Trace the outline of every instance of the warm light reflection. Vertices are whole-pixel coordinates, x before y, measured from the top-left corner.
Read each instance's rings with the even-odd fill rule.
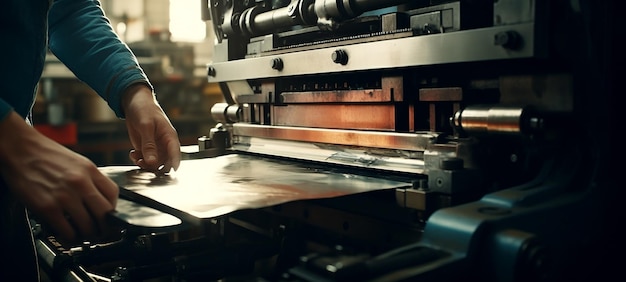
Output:
[[[201,19],[200,6],[199,2],[196,0],[170,0],[170,20],[169,27],[171,34],[171,40],[181,42],[199,42],[204,40],[206,36],[206,23]]]
[[[116,30],[118,35],[122,37],[125,37],[126,31],[126,23],[122,22],[119,22],[116,26]]]

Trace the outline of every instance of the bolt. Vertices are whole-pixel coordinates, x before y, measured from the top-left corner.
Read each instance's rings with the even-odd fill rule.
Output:
[[[522,41],[522,37],[515,31],[503,31],[505,32],[500,32],[495,35],[494,38],[494,44],[509,49],[513,49],[511,50],[517,49],[521,47]]]
[[[428,23],[425,23],[422,29],[423,34],[431,34],[438,33],[438,30],[436,26]]]
[[[339,50],[335,50],[331,55],[332,61],[338,64],[346,65],[348,61],[348,55],[345,50],[337,49]]]
[[[279,71],[283,69],[284,66],[283,63],[282,59],[278,58],[273,58],[271,61],[271,68]]]
[[[436,183],[437,187],[441,187],[440,188],[444,186],[444,180],[441,178],[436,178]]]
[[[214,67],[210,66],[207,69],[207,75],[213,77],[217,76],[216,75],[216,69]]]

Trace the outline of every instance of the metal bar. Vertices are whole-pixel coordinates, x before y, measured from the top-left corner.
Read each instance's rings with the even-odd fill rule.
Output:
[[[423,151],[437,138],[437,133],[408,133],[388,132],[335,129],[313,128],[278,126],[272,126],[241,123],[235,123],[233,126],[233,135],[287,140],[333,144],[351,146],[360,146],[378,148],[392,148],[400,150]]]
[[[393,131],[396,127],[395,115],[396,111],[394,105],[388,104],[353,104],[349,105],[341,104],[293,104],[286,106],[273,106],[272,124],[283,126],[301,126],[323,128],[374,130]]]
[[[447,88],[423,88],[419,90],[419,101],[430,102],[455,101],[463,101],[463,91],[461,87],[449,87]]]
[[[328,73],[334,73],[376,69],[387,69],[461,62],[484,61],[505,59],[530,58],[542,52],[536,50],[534,42],[534,23],[522,24],[484,28],[478,29],[387,40],[319,49],[273,56],[251,58],[215,63],[209,66],[215,70],[214,76],[208,76],[209,82],[219,82],[300,75],[319,74],[321,69]],[[494,36],[499,33],[515,31],[523,40],[523,45],[515,50],[505,48],[494,44]],[[331,55],[338,49],[342,49],[350,58],[345,65],[333,62]],[[279,70],[271,68],[271,61],[276,58],[281,58],[284,68]],[[372,50],[386,50],[386,52],[372,53]]]
[[[384,91],[380,89],[362,89],[358,90],[317,91],[301,92],[284,92],[280,94],[283,98],[283,102],[288,104],[293,103],[324,103],[357,102],[391,102],[391,98],[388,91]]]

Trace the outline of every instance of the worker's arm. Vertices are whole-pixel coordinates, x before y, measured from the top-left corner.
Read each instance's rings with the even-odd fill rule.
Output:
[[[79,79],[85,82],[107,101],[118,117],[124,117],[121,103],[124,90],[131,85],[139,82],[151,87],[147,77],[139,65],[136,58],[126,44],[122,42],[114,32],[98,1],[90,0],[55,0],[51,7],[49,14],[49,48]]]
[[[2,137],[0,144],[0,179],[4,180],[14,196],[18,199],[33,213],[65,239],[71,240],[78,237],[88,237],[98,234],[106,226],[105,215],[114,209],[119,192],[116,184],[98,170],[96,166],[88,159],[72,151],[41,134],[25,122],[24,118],[14,111],[9,111],[5,117],[0,120],[0,133]]]
[[[170,168],[177,169],[180,162],[180,146],[177,134],[154,96],[153,89],[131,50],[118,37],[113,31],[98,2],[91,0],[56,0],[52,6],[49,14],[50,36],[49,45],[54,54],[75,73],[78,78],[84,81],[103,97],[120,118],[125,118],[133,149],[130,154],[131,159],[142,168],[154,171],[160,170],[167,172]]]

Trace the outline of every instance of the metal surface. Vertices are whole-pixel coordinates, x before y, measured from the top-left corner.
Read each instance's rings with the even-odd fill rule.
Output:
[[[320,0],[315,2],[315,8],[314,6],[315,13],[318,18],[317,23],[322,28],[331,30],[337,27],[341,21],[352,18],[361,14],[364,12],[392,6],[408,2],[410,2],[405,0],[381,1],[364,0],[352,1],[342,1]]]
[[[382,148],[393,148],[399,150],[407,150],[422,151],[435,141],[438,135],[435,133],[408,133],[352,130],[298,127],[257,125],[253,124],[238,123],[233,125],[233,134],[240,136],[253,136],[257,137],[321,143]]]
[[[172,174],[159,176],[149,172],[141,171],[131,166],[118,166],[102,167],[101,171],[114,180],[124,190],[157,202],[170,208],[180,216],[186,218],[194,217],[200,219],[215,218],[238,210],[260,208],[297,200],[327,198],[384,189],[398,188],[411,184],[377,178],[331,171],[277,160],[241,155],[227,155],[214,158],[182,161],[179,170]]]
[[[232,149],[236,151],[281,157],[332,164],[361,168],[367,168],[386,171],[397,172],[404,172],[414,174],[421,173],[425,173],[425,164],[422,158],[424,153],[420,152],[404,151],[395,149],[347,148],[329,144],[316,144],[304,142],[297,142],[281,140],[252,137],[238,137],[238,143],[233,145]]]
[[[215,69],[215,75],[209,77],[209,82],[221,82],[273,77],[314,74],[319,74],[321,69],[327,73],[345,72],[363,70],[395,68],[448,63],[520,58],[529,58],[541,54],[540,50],[535,50],[534,41],[534,24],[531,23],[464,31],[396,39],[350,45],[341,47],[351,58],[345,66],[332,61],[331,55],[336,51],[336,47],[319,49],[294,53],[283,54],[279,56],[283,63],[283,69],[279,71],[271,68],[271,61],[277,56],[271,56],[215,63],[210,66]],[[515,50],[508,49],[494,44],[494,37],[497,33],[515,31],[523,40],[523,46]],[[386,50],[386,52],[373,54],[372,50]]]
[[[373,130],[393,131],[396,127],[396,123],[402,121],[396,121],[397,109],[391,104],[361,104],[355,105],[333,104],[294,104],[286,106],[277,106],[273,107],[273,117],[272,124],[280,126],[295,126],[321,128],[350,129]],[[404,122],[408,123],[408,116]],[[367,115],[369,118],[362,118]]]
[[[362,89],[364,90],[327,91],[305,92],[285,92],[281,93],[284,103],[316,103],[323,102],[327,103],[346,102],[391,102],[392,100],[390,92],[379,89]]]
[[[455,113],[453,120],[454,125],[467,132],[483,133],[492,132],[510,133],[513,134],[520,133],[523,129],[523,119],[524,109],[520,107],[493,107],[471,106]]]
[[[130,228],[139,229],[152,229],[152,231],[173,228],[182,225],[182,220],[174,216],[140,204],[122,198],[118,198],[116,209],[110,214],[114,219],[121,222]]]

